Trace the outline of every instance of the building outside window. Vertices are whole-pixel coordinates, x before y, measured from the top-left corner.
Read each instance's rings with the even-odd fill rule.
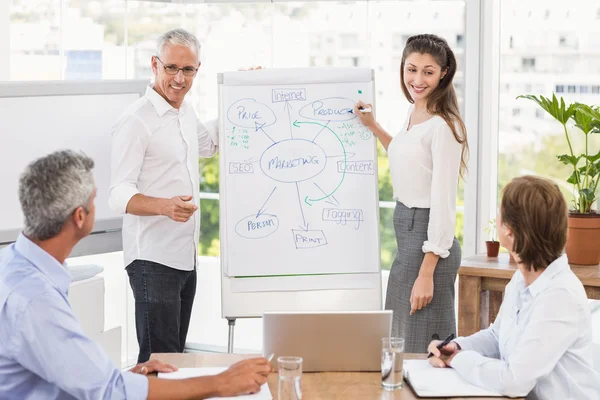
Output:
[[[536,65],[536,61],[535,58],[523,58],[522,61],[522,67],[524,71],[534,70]]]
[[[532,101],[515,98],[524,94],[564,97],[566,103],[579,101],[588,104],[600,104],[600,71],[589,69],[589,61],[600,57],[600,47],[591,38],[600,37],[600,27],[590,7],[597,4],[593,0],[577,2],[576,8],[573,3],[555,0],[539,1],[501,0],[500,41],[507,44],[501,48],[500,60],[501,64],[507,63],[516,50],[509,45],[510,39],[524,45],[517,49],[522,56],[521,68],[517,70],[500,69],[499,125],[498,146],[498,193],[513,177],[528,174],[538,175],[554,180],[559,186],[569,201],[573,198],[572,186],[565,181],[570,175],[569,168],[556,160],[556,156],[565,153],[566,143],[562,126]],[[536,59],[542,59],[550,54],[557,54],[556,59],[564,62],[546,62],[542,70],[536,70]],[[573,131],[572,138],[575,153],[584,150],[584,138]],[[533,92],[524,91],[522,84],[533,84]],[[521,109],[519,119],[512,118],[515,107]],[[596,154],[600,148],[589,149],[591,154]],[[510,89],[504,89],[503,83],[511,83]],[[544,7],[546,13],[539,13],[540,4]],[[575,85],[569,82],[584,83]]]

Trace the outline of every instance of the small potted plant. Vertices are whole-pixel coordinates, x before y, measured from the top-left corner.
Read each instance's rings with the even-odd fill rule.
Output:
[[[572,185],[575,199],[569,212],[568,225],[568,237],[566,247],[566,251],[570,264],[597,265],[600,261],[600,213],[592,207],[598,198],[598,189],[600,189],[600,151],[594,154],[595,134],[600,133],[600,107],[576,103],[566,105],[563,98],[558,99],[554,94],[551,99],[543,96],[527,95],[517,97],[532,100],[562,125],[568,147],[568,153],[556,156],[560,162],[571,167],[572,172],[566,181]],[[584,134],[585,148],[578,153],[574,148],[570,137],[575,134]]]
[[[496,240],[496,221],[497,220],[493,219],[489,221],[489,226],[485,230],[490,236],[491,240],[486,241],[487,256],[493,258],[498,257],[500,245],[499,241]]]

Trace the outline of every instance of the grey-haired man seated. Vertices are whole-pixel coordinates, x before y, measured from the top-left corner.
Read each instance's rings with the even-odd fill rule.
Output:
[[[258,358],[239,362],[219,375],[178,380],[164,380],[144,375],[153,372],[170,372],[177,368],[154,360],[136,366],[129,372],[121,372],[97,344],[85,335],[69,304],[67,294],[71,279],[64,263],[74,246],[91,232],[94,222],[96,189],[92,173],[93,159],[71,151],[58,151],[31,163],[22,174],[19,183],[19,198],[25,219],[23,231],[15,243],[0,251],[0,399],[201,399],[220,396],[231,396],[257,392],[266,381],[271,366],[265,358]]]

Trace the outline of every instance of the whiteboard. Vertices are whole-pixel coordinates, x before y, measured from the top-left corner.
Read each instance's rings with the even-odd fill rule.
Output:
[[[361,124],[352,110],[357,100],[373,103],[373,75],[370,69],[346,68],[305,68],[301,69],[278,69],[224,73],[219,76],[220,112],[220,219],[223,313],[224,317],[259,316],[263,311],[280,309],[293,310],[357,310],[381,308],[381,292],[378,189],[376,140],[370,131]]]
[[[0,200],[0,243],[9,243],[16,239],[22,228],[23,218],[18,198],[18,179],[25,167],[33,160],[60,149],[71,149],[83,152],[95,161],[94,176],[97,188],[96,207],[96,222],[91,236],[78,245],[72,255],[82,255],[121,249],[121,217],[108,207],[108,191],[110,184],[111,131],[113,126],[126,108],[145,93],[147,81],[81,81],[65,82],[8,82],[0,84],[0,184],[4,193]]]

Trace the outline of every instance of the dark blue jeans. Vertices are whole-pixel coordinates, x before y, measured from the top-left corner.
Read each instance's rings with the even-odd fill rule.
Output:
[[[135,300],[135,311],[137,338],[140,349],[137,363],[147,362],[151,353],[158,353],[183,352],[187,335],[196,288],[197,278],[196,270],[190,271],[183,271],[171,268],[161,264],[144,260],[135,260],[126,267]]]

